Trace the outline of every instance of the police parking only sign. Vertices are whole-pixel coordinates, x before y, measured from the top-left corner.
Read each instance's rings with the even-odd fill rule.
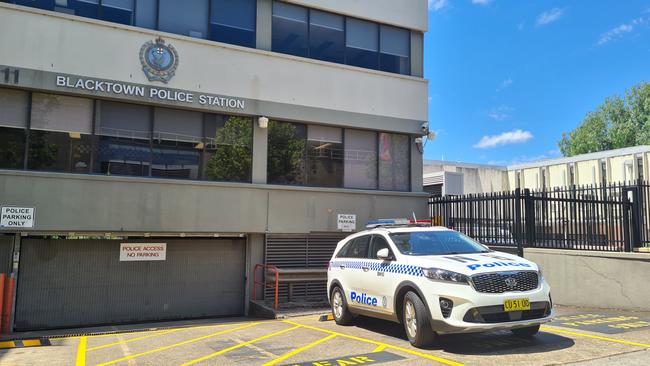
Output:
[[[352,232],[356,230],[356,215],[352,214],[338,214],[337,221],[337,228],[345,232]]]
[[[3,207],[0,211],[0,228],[34,228],[34,208],[20,207]]]

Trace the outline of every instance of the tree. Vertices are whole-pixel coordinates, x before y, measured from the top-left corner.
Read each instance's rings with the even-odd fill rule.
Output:
[[[563,134],[559,146],[563,156],[569,156],[646,144],[650,143],[650,83],[641,83],[626,91],[625,97],[616,96],[608,98],[594,111],[588,113],[580,125],[574,130],[568,134]]]
[[[250,118],[240,117],[230,117],[225,123],[224,127],[218,131],[215,140],[216,150],[207,163],[206,172],[207,177],[211,180],[245,182],[250,181],[252,162],[251,146],[252,140],[252,126]]]

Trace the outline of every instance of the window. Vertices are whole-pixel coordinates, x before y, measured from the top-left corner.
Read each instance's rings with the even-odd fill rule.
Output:
[[[309,48],[308,35],[308,9],[302,7],[275,1],[273,3],[272,30],[272,51],[304,57],[308,57]]]
[[[101,101],[101,116],[98,130],[99,140],[95,168],[95,172],[108,175],[150,176],[150,170],[152,161],[151,140],[151,131],[152,109],[146,106],[105,101]]]
[[[410,151],[409,136],[396,134],[380,133],[379,136],[379,190],[409,191],[410,175]]]
[[[367,257],[370,241],[370,235],[366,235],[354,239],[343,248],[337,256],[343,258],[365,258]]]
[[[315,10],[310,10],[309,36],[310,40],[310,57],[315,59],[332,62],[343,63],[345,55],[345,41],[344,18],[345,17],[329,13]]]
[[[47,171],[81,173],[90,173],[91,169],[92,134],[93,100],[89,99],[48,94],[34,93],[32,97],[32,110],[28,162],[28,169],[34,170]]]
[[[343,156],[342,129],[338,128],[328,127],[313,125],[308,125],[307,152],[307,160],[306,164],[307,172],[307,177],[306,184],[311,186],[332,187],[343,187]]]
[[[216,181],[251,182],[252,176],[252,144],[253,122],[251,117],[212,115],[206,115],[206,131],[204,179]]]
[[[422,232],[417,232],[395,233],[389,234],[391,238],[401,253],[415,256],[428,255],[468,254],[481,253],[486,253],[490,251],[485,247],[466,236],[460,233],[453,231],[426,231]]]
[[[206,38],[208,34],[208,26],[207,17],[209,5],[207,0],[178,1],[176,0],[159,0],[159,30],[196,38]]]
[[[301,185],[305,183],[305,163],[304,165],[306,147],[307,129],[306,125],[291,123],[270,121],[268,131],[268,147],[267,168],[268,174],[267,181],[271,184],[284,184]]]
[[[378,37],[379,37],[378,25],[374,23],[366,21],[351,18],[347,18],[346,47],[346,61],[348,65],[374,69],[379,69],[379,55],[378,51],[379,47]]]
[[[210,31],[210,39],[221,42],[254,48],[256,44],[256,16],[257,0],[211,0]]]
[[[378,259],[376,254],[379,250],[383,249],[387,249],[389,250],[389,254],[392,255],[392,250],[391,250],[389,245],[385,238],[379,235],[373,235],[371,244],[371,248],[369,252],[369,258],[372,259]]]
[[[128,25],[134,24],[133,14],[134,12],[134,0],[101,0],[101,19],[112,22]]]
[[[199,179],[200,158],[203,148],[203,114],[198,112],[161,108],[154,108],[153,148],[151,176],[158,177],[181,179]]]
[[[410,74],[410,33],[408,30],[385,25],[381,25],[380,30],[380,38],[381,42],[380,49],[380,69],[384,71],[406,75]]]
[[[377,189],[377,141],[378,137],[376,132],[347,129],[345,131],[345,168],[344,185],[346,188],[367,189]]]
[[[24,165],[25,142],[26,136],[26,129],[28,117],[28,93],[23,91],[0,88],[0,129],[0,168],[5,169],[23,169]]]
[[[136,0],[135,9],[135,26],[151,29],[157,29],[158,7],[158,0]]]

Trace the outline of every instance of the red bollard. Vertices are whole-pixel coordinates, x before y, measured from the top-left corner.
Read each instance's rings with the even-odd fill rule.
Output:
[[[14,287],[15,283],[14,278],[8,277],[5,279],[5,283],[2,302],[2,334],[9,334],[11,329],[11,320],[13,301],[13,297]]]

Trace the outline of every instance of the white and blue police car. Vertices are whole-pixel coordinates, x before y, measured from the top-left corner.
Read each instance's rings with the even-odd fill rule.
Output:
[[[531,337],[539,332],[540,324],[550,321],[554,314],[549,286],[536,264],[515,255],[493,251],[460,233],[446,228],[410,225],[408,220],[393,219],[369,222],[369,229],[352,235],[338,243],[328,268],[328,294],[334,319],[338,325],[350,324],[358,314],[403,323],[410,343],[417,347],[424,347],[434,342],[437,334],[480,332],[498,330],[511,330],[516,336]]]

